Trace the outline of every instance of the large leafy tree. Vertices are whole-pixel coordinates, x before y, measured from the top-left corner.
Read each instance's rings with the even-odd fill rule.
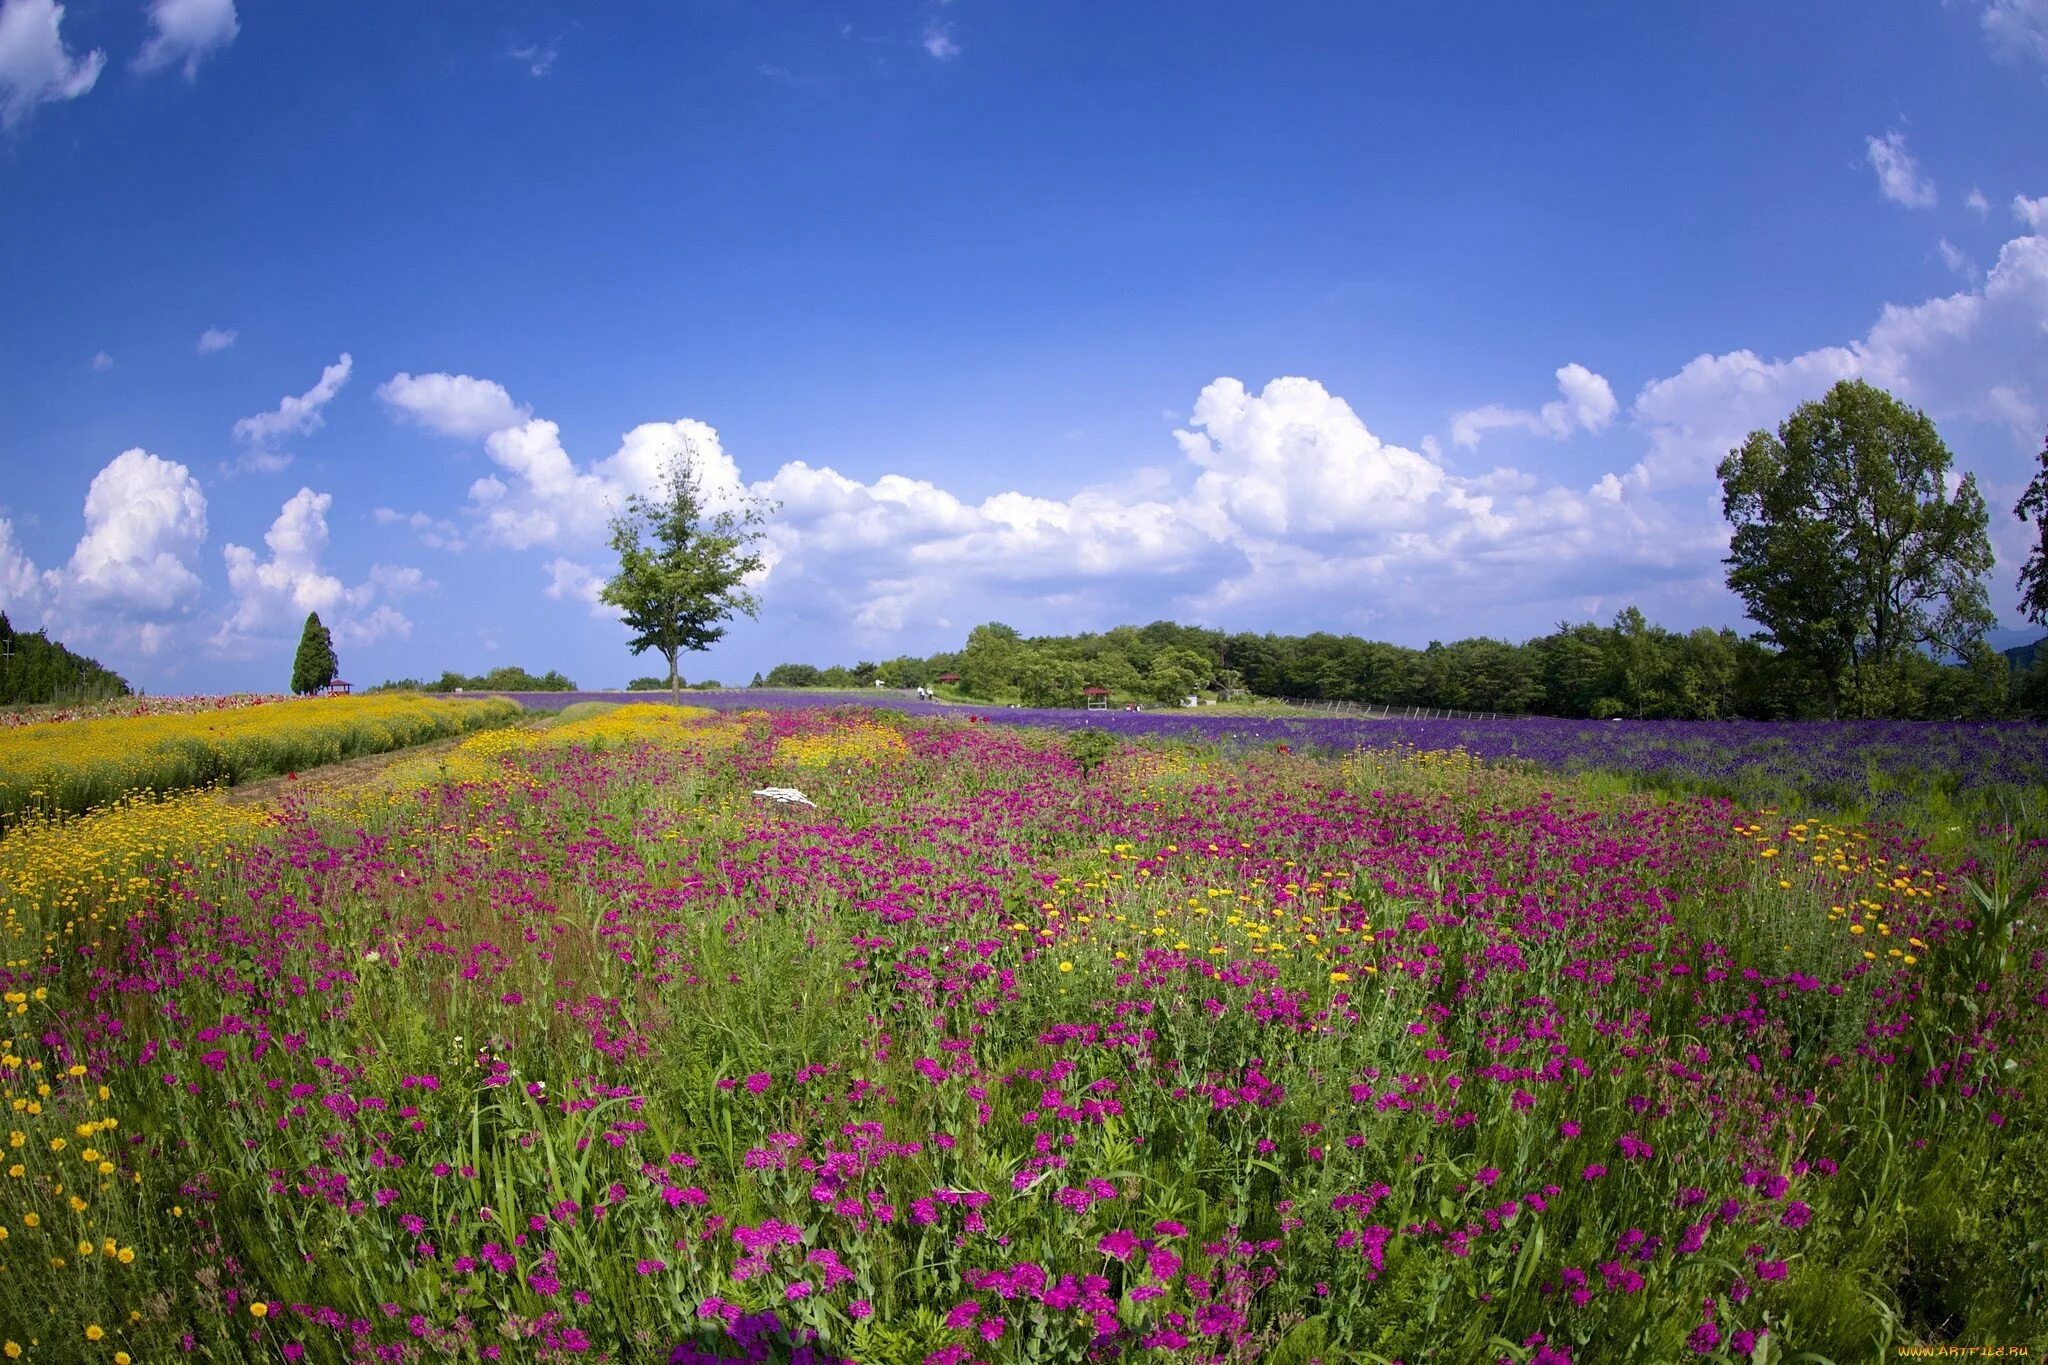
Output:
[[[1079,703],[1083,685],[1080,665],[1047,653],[1034,651],[1027,657],[1018,671],[1017,684],[1020,698],[1025,705],[1035,707],[1069,707]]]
[[[2019,576],[2020,608],[2025,618],[2037,624],[2048,624],[2048,439],[2039,455],[2039,467],[2014,509],[2015,516],[2024,522],[2030,521],[2034,524],[2035,542]]]
[[[327,687],[338,676],[338,662],[330,632],[314,611],[307,617],[295,656],[291,682],[292,692],[301,695],[311,695]]]
[[[1950,656],[1961,655],[1993,624],[1982,579],[1992,564],[1987,512],[1972,475],[1949,485],[1951,454],[1926,416],[1863,381],[1841,381],[1820,399],[1803,404],[1773,432],[1757,430],[1719,465],[1725,515],[1735,528],[1728,559],[1728,581],[1768,639],[1826,679],[1835,705],[1864,715],[1889,710],[1891,681],[1905,652],[1920,645]]]
[[[1214,670],[1213,660],[1194,650],[1177,646],[1161,649],[1153,658],[1145,676],[1142,692],[1150,700],[1160,705],[1176,705],[1185,697],[1195,692],[1209,680]]]
[[[1015,685],[1018,670],[1028,657],[1028,650],[1016,629],[999,622],[991,622],[974,627],[969,634],[958,671],[961,675],[964,691],[972,696],[993,700]]]
[[[601,600],[619,609],[633,636],[628,645],[635,656],[652,649],[667,662],[671,700],[679,700],[678,655],[707,648],[725,635],[726,624],[735,614],[758,616],[758,600],[744,585],[764,564],[756,546],[773,503],[740,495],[715,513],[706,510],[694,450],[688,445],[665,461],[656,495],[632,494],[624,511],[611,522],[611,546],[619,558],[619,568],[602,589]]]

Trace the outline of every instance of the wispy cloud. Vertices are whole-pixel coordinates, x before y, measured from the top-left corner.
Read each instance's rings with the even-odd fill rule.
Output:
[[[98,49],[78,56],[66,48],[59,29],[66,10],[52,0],[0,0],[0,128],[16,127],[37,105],[76,98],[92,90],[103,68],[106,55]]]
[[[236,436],[259,444],[280,435],[307,432],[322,425],[321,410],[330,402],[349,377],[352,370],[352,357],[344,352],[335,363],[324,368],[318,382],[304,394],[284,397],[276,409],[240,419],[233,428]]]
[[[1893,129],[1883,139],[1873,136],[1867,137],[1867,160],[1875,171],[1881,195],[1887,200],[1911,208],[1932,208],[1938,200],[1933,184],[1921,176],[1917,161],[1906,149],[1904,134]]]
[[[1982,26],[1994,49],[2002,55],[2018,59],[2032,58],[2048,64],[2048,0],[1980,0]]]
[[[199,65],[207,56],[230,45],[240,32],[234,0],[153,0],[148,11],[154,32],[134,61],[135,70],[146,73],[180,65],[187,81],[195,79]]]
[[[197,341],[197,351],[201,354],[211,354],[226,350],[234,345],[238,337],[238,332],[233,329],[209,328],[202,332]]]
[[[509,58],[526,66],[529,74],[536,78],[544,78],[550,74],[559,56],[559,49],[552,44],[545,45],[536,44],[511,48],[507,54]]]
[[[801,76],[780,65],[769,63],[762,63],[756,66],[756,73],[765,79],[794,88],[803,89],[815,89],[823,84],[817,77]]]
[[[1979,273],[1977,265],[1966,253],[1944,237],[1938,241],[1937,249],[1948,269],[1966,279],[1975,280]]]

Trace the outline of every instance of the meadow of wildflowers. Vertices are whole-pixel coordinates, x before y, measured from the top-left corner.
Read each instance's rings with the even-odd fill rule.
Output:
[[[286,772],[510,723],[520,714],[516,704],[500,699],[452,701],[406,694],[293,700],[235,699],[238,704],[216,708],[185,705],[90,715],[61,722],[0,728],[0,829],[28,817],[76,814],[137,793],[163,793]]]
[[[127,696],[96,701],[58,704],[34,704],[0,709],[0,728],[117,717],[176,714],[237,709],[286,699],[282,694],[234,693],[228,694],[154,696]]]
[[[1931,823],[1981,812],[2020,795],[2048,797],[2048,728],[2037,722],[1915,722],[1599,721],[1542,717],[1361,719],[1281,713],[1270,717],[1173,708],[1137,713],[969,706],[919,701],[884,692],[832,697],[921,716],[975,715],[990,722],[1061,729],[1094,728],[1127,739],[1171,739],[1236,749],[1278,745],[1337,753],[1360,748],[1464,751],[1493,763],[1525,764],[1551,773],[1612,775],[1649,790],[1726,797],[1749,804],[1787,804],[1895,818],[1910,814]],[[692,693],[693,704],[716,709],[812,708],[821,703],[817,692],[749,689]],[[529,709],[550,710],[581,703],[630,701],[632,693],[509,693]]]
[[[203,792],[20,829],[1,837],[0,1353],[58,1361],[839,1359],[862,1361],[1875,1361],[1918,1343],[2048,1347],[2048,960],[2036,895],[2044,844],[2026,824],[1982,829],[1968,853],[1943,856],[1897,831],[1694,797],[1667,801],[1430,746],[1338,753],[1125,741],[1082,762],[1047,731],[862,708],[714,711],[585,707],[553,727],[488,732],[369,780],[256,808]],[[798,786],[815,809],[754,800],[763,786]]]

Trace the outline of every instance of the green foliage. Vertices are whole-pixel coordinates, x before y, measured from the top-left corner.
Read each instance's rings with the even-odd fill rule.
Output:
[[[369,691],[413,691],[435,693],[486,691],[522,692],[565,692],[578,690],[575,683],[555,669],[541,675],[534,675],[517,665],[504,665],[480,675],[466,675],[446,670],[438,679],[428,682],[415,679],[399,679],[378,684]]]
[[[1063,746],[1067,754],[1080,768],[1084,778],[1118,752],[1120,745],[1114,736],[1102,730],[1082,729],[1070,732],[1064,737]]]
[[[654,676],[644,676],[632,679],[627,685],[627,691],[653,691],[666,690],[669,686],[669,681],[665,678]]]
[[[1039,652],[1029,652],[1016,673],[1016,687],[1023,704],[1034,707],[1071,707],[1080,701],[1083,684],[1079,666],[1070,661]]]
[[[297,695],[310,695],[327,687],[338,676],[338,663],[330,631],[324,625],[315,611],[307,617],[295,656],[291,680],[291,690]]]
[[[951,697],[1054,707],[1081,707],[1083,687],[1105,687],[1117,705],[1133,700],[1170,706],[1197,689],[1212,689],[1229,700],[1243,696],[1571,717],[1674,719],[1800,719],[1828,714],[1827,680],[1807,661],[1727,629],[1699,628],[1684,634],[1656,626],[1630,607],[1608,624],[1568,623],[1520,645],[1479,637],[1416,649],[1326,633],[1297,636],[1217,632],[1163,622],[1071,636],[1023,637],[1004,625],[978,627],[964,652],[890,660],[876,673],[892,687],[930,686],[947,671],[964,677]],[[1917,650],[1907,651],[1891,666],[1884,710],[1902,719],[1992,718],[2017,707],[2048,715],[2048,671],[2030,693],[2024,674],[2008,683],[1999,658],[1971,645],[1958,663],[1944,664]],[[858,687],[861,670],[783,662],[756,684],[780,687]]]
[[[1911,649],[1922,646],[1953,657],[1978,641],[1993,622],[1982,578],[1992,565],[1987,514],[1973,476],[1965,475],[1952,493],[1946,483],[1952,457],[1928,418],[1865,382],[1844,380],[1819,400],[1803,404],[1774,433],[1756,431],[1719,466],[1725,516],[1735,527],[1727,580],[1772,643],[1818,670],[1839,706],[1857,715],[1897,715],[1906,697],[1899,669]]]
[[[132,690],[126,680],[92,659],[74,653],[41,632],[18,633],[0,611],[0,706],[93,701],[129,695]]]
[[[621,610],[624,622],[634,634],[628,646],[636,656],[651,649],[667,661],[670,690],[681,689],[676,659],[681,652],[704,650],[724,636],[726,623],[734,614],[758,615],[758,601],[744,586],[746,579],[761,569],[764,561],[754,547],[771,504],[742,497],[731,507],[706,516],[692,448],[686,447],[667,462],[658,499],[635,493],[611,526],[611,547],[619,557],[619,568],[603,589],[600,600]]]
[[[2013,509],[2015,516],[2023,522],[2032,522],[2036,540],[2019,576],[2020,608],[2025,618],[2037,624],[2048,624],[2048,440],[2044,440],[2037,471]]]
[[[1145,676],[1145,694],[1147,699],[1161,705],[1174,705],[1206,684],[1214,670],[1213,660],[1186,648],[1176,646],[1164,649],[1154,656]]]
[[[973,695],[993,699],[1003,697],[1014,690],[1017,671],[1024,661],[1026,652],[1021,637],[1013,628],[999,623],[989,623],[970,630],[959,668],[963,690]]]

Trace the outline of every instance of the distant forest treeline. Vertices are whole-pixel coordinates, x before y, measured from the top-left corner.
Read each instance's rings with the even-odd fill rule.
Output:
[[[525,692],[576,691],[575,684],[558,671],[552,670],[542,675],[533,675],[520,666],[506,665],[481,675],[463,675],[450,669],[433,682],[407,678],[387,681],[368,689],[372,692],[398,690],[437,693],[480,691]]]
[[[16,632],[4,613],[0,613],[0,706],[101,700],[130,694],[131,688],[125,679],[92,659],[76,654],[40,632]]]
[[[1083,687],[1108,688],[1115,703],[1173,704],[1190,693],[1601,718],[1784,719],[1825,717],[1827,687],[1779,651],[1727,629],[1666,630],[1629,607],[1608,625],[1561,623],[1554,631],[1517,645],[1483,636],[1419,649],[1323,632],[1300,636],[1224,632],[1163,622],[1070,636],[1025,637],[999,622],[975,627],[962,651],[822,668],[786,662],[755,679],[757,685],[795,687],[935,686],[947,674],[963,698],[1047,706],[1081,706]],[[1886,714],[1909,719],[1950,719],[2048,713],[2048,667],[2015,668],[1986,646],[1958,665],[1913,654],[1888,682]]]

